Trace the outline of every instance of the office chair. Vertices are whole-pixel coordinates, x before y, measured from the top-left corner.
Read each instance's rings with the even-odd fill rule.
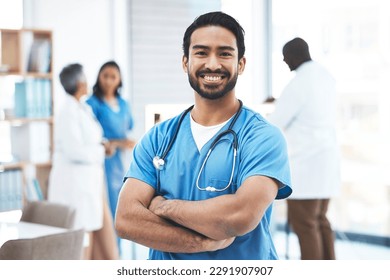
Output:
[[[23,207],[22,212],[21,221],[41,224],[63,228],[72,229],[75,219],[75,210],[69,206],[51,202],[47,201],[30,201]]]
[[[84,229],[77,230],[72,230],[62,233],[27,239],[7,240],[0,248],[0,260],[77,260],[82,259],[83,245],[84,233]]]

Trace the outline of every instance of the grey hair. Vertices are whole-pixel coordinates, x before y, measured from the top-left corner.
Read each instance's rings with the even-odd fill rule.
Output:
[[[80,64],[76,63],[74,64],[70,64],[63,68],[59,76],[60,80],[61,83],[65,91],[72,96],[77,92],[78,84],[86,81],[86,79],[83,70],[83,66]]]

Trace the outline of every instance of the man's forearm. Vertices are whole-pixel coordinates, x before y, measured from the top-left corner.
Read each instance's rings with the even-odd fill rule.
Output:
[[[261,176],[254,176],[247,179],[235,194],[229,194],[216,197],[209,199],[197,201],[173,200],[166,200],[161,197],[155,197],[150,204],[149,209],[158,216],[171,220],[185,227],[193,230],[213,239],[219,240],[242,235],[247,233],[254,229],[260,221],[265,211],[275,198],[277,191],[277,184],[271,179]]]
[[[224,208],[222,205],[217,211],[218,206],[211,207],[217,209],[212,213],[205,209],[210,207],[210,203],[203,201],[195,201],[169,200],[161,199],[157,202],[153,202],[152,209],[151,209],[156,215],[172,221],[182,226],[193,230],[213,239],[218,240],[229,238],[237,235],[236,232],[232,231],[227,213],[222,213]]]
[[[232,240],[215,241],[200,234],[180,226],[174,225],[166,220],[159,217],[148,210],[141,205],[138,205],[130,210],[131,215],[118,215],[116,219],[116,228],[119,236],[126,239],[130,240],[151,248],[161,251],[177,253],[192,253],[208,251],[212,251],[223,248],[231,243]]]

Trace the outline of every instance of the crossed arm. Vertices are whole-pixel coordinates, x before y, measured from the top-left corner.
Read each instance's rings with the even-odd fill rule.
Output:
[[[200,201],[166,200],[160,196],[155,197],[154,189],[145,183],[132,178],[127,179],[120,195],[116,217],[115,226],[119,236],[158,250],[169,252],[176,252],[189,253],[220,250],[230,245],[236,237],[251,231],[257,226],[266,210],[277,194],[278,186],[274,180],[263,176],[252,176],[247,179],[235,194],[227,195]]]

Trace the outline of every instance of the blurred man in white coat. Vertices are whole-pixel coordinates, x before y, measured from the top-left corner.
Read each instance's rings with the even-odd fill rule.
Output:
[[[288,222],[298,237],[301,251],[301,259],[335,259],[334,236],[330,223],[326,216],[330,199],[338,193],[340,185],[338,145],[336,139],[335,123],[336,115],[336,96],[335,81],[328,71],[318,63],[311,59],[308,45],[302,38],[296,38],[284,44],[283,51],[284,60],[291,70],[296,72],[295,76],[284,89],[280,97],[276,102],[274,112],[269,116],[269,120],[283,130],[288,144],[291,168],[292,184],[294,191],[287,203],[288,207]]]

